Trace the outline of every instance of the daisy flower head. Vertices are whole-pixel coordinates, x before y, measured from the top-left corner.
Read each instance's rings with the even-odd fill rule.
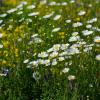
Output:
[[[96,56],[96,60],[100,61],[100,54],[99,54],[97,55]]]

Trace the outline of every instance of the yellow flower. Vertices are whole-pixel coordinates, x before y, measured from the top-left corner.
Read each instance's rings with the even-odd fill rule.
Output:
[[[1,37],[7,37],[7,36],[6,32],[2,30],[3,31],[0,31],[0,33],[2,33],[3,36]]]
[[[80,18],[79,17],[74,20],[76,21],[80,21]]]
[[[19,51],[16,47],[14,50],[15,52],[15,56],[18,57],[19,55]]]
[[[96,40],[96,43],[100,43],[100,40]]]
[[[62,39],[66,38],[64,37],[66,36],[61,36]]]
[[[15,52],[18,53],[20,51],[16,48],[15,47]]]
[[[6,51],[3,52],[5,56],[8,56],[8,51],[4,50]]]
[[[5,2],[5,4],[10,5],[16,5],[17,4],[17,0],[9,0],[8,2],[5,0],[4,0]]]
[[[57,33],[61,36],[64,36],[65,34],[65,32],[64,32]]]
[[[16,33],[20,32],[20,28],[18,26],[15,30]]]
[[[4,60],[3,59],[2,64],[6,64],[8,62]]]
[[[5,42],[3,42],[4,47],[7,48],[9,46],[9,42],[7,41]]]
[[[58,33],[60,37],[60,38],[64,39],[65,37],[65,32],[61,32],[59,33]]]

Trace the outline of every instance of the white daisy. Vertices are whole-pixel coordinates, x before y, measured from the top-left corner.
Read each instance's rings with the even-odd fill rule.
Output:
[[[61,15],[56,15],[53,20],[59,20],[61,17]]]
[[[28,65],[32,65],[33,67],[36,66],[37,68],[38,64],[38,61],[32,61],[28,63],[30,64]]]
[[[47,2],[47,0],[41,0],[40,3],[41,4],[46,4]]]
[[[45,19],[50,18],[52,15],[53,17],[54,12],[51,13],[42,17]]]
[[[0,14],[0,17],[6,17],[7,16],[6,12],[5,14]]]
[[[70,3],[74,3],[76,1],[74,0],[70,0]]]
[[[48,4],[51,6],[57,5],[56,4],[56,2],[53,2],[53,1]]]
[[[10,14],[16,11],[18,9],[14,8],[9,10],[8,9],[7,13]]]
[[[68,73],[69,72],[69,68],[65,68],[61,71],[64,73]]]
[[[27,5],[27,9],[33,9],[37,6],[33,5],[29,5],[28,7]]]
[[[54,58],[58,56],[58,52],[56,51],[55,51],[51,53],[49,57],[52,58]]]
[[[25,63],[25,64],[29,62],[29,59],[27,59],[22,62]]]
[[[23,5],[21,4],[20,4],[15,8],[20,9],[22,9]]]
[[[58,60],[60,61],[64,61],[66,59],[63,57],[59,57]]]
[[[44,61],[44,64],[47,66],[51,65],[50,64],[50,60],[48,59]]]
[[[67,4],[67,2],[62,2],[61,4],[62,6],[66,6]]]
[[[93,25],[90,24],[86,25],[86,28],[92,28],[92,26]]]
[[[51,48],[46,51],[49,53],[53,51],[53,48]]]
[[[61,50],[64,50],[68,48],[69,44],[68,43],[66,44],[61,44]]]
[[[93,32],[94,31],[84,30],[82,32],[84,36],[87,36],[92,34]]]
[[[49,56],[48,55],[47,52],[42,52],[38,54],[38,57],[44,58]]]
[[[20,15],[23,14],[23,11],[20,11],[16,14]]]
[[[97,55],[96,56],[96,60],[100,61],[100,54],[99,54]]]
[[[3,36],[2,32],[1,34],[0,32],[0,38],[4,37]]]
[[[28,16],[35,16],[39,15],[39,12],[32,12],[34,13],[29,13]]]
[[[96,36],[94,39],[94,42],[99,43],[100,43],[100,36]]]
[[[60,49],[60,44],[57,44],[53,45],[53,51],[59,51]]]
[[[0,44],[0,49],[4,47],[2,46],[4,45]]]
[[[80,16],[85,15],[86,12],[85,11],[81,11],[77,14]]]
[[[77,32],[74,32],[73,31],[72,36],[76,36],[80,33]]]
[[[68,80],[75,80],[75,76],[73,75],[69,75],[68,78]]]
[[[80,22],[75,22],[77,23],[73,23],[73,27],[78,27],[84,25]]]
[[[66,23],[70,23],[72,21],[70,19],[65,21]]]
[[[69,38],[69,42],[74,42],[80,39],[80,37],[78,36],[73,36]]]
[[[4,20],[0,20],[0,25],[3,21]]]
[[[51,31],[53,32],[57,32],[62,28],[59,27],[57,28],[55,28]]]
[[[92,23],[97,22],[97,18],[95,18],[88,20],[87,23]]]
[[[22,1],[21,4],[23,5],[27,5],[27,2],[26,1]]]
[[[58,60],[54,59],[53,58],[52,65],[57,65],[57,61]]]

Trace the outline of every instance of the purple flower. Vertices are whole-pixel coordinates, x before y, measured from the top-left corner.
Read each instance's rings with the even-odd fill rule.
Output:
[[[3,74],[5,74],[5,76],[9,76],[8,75],[10,71],[9,69],[3,68],[2,69]]]

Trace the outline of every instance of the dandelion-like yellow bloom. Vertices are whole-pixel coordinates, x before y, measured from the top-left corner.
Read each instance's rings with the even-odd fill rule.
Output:
[[[62,39],[66,38],[64,37],[66,36],[61,36]]]
[[[15,56],[18,57],[19,55],[19,51],[16,47],[15,52]]]
[[[8,62],[4,60],[2,62],[3,66],[4,65]]]
[[[8,41],[4,41],[3,44],[5,48],[8,48],[10,43]]]
[[[60,36],[65,35],[65,32],[60,32],[59,34]]]
[[[18,27],[17,26],[15,30],[16,34],[18,32],[20,32],[20,28]]]
[[[8,1],[4,0],[5,2],[5,4],[10,5],[14,5],[12,6],[16,5],[18,0],[10,0]]]
[[[94,39],[95,44],[96,43],[100,43],[100,36],[96,36]]]
[[[61,32],[59,33],[58,33],[60,37],[60,38],[64,39],[65,37],[65,32]]]
[[[74,20],[76,21],[80,21],[80,18],[79,17]]]
[[[97,40],[94,42],[99,43],[100,43],[100,40]]]
[[[8,56],[9,52],[6,50],[3,52],[4,56]]]

